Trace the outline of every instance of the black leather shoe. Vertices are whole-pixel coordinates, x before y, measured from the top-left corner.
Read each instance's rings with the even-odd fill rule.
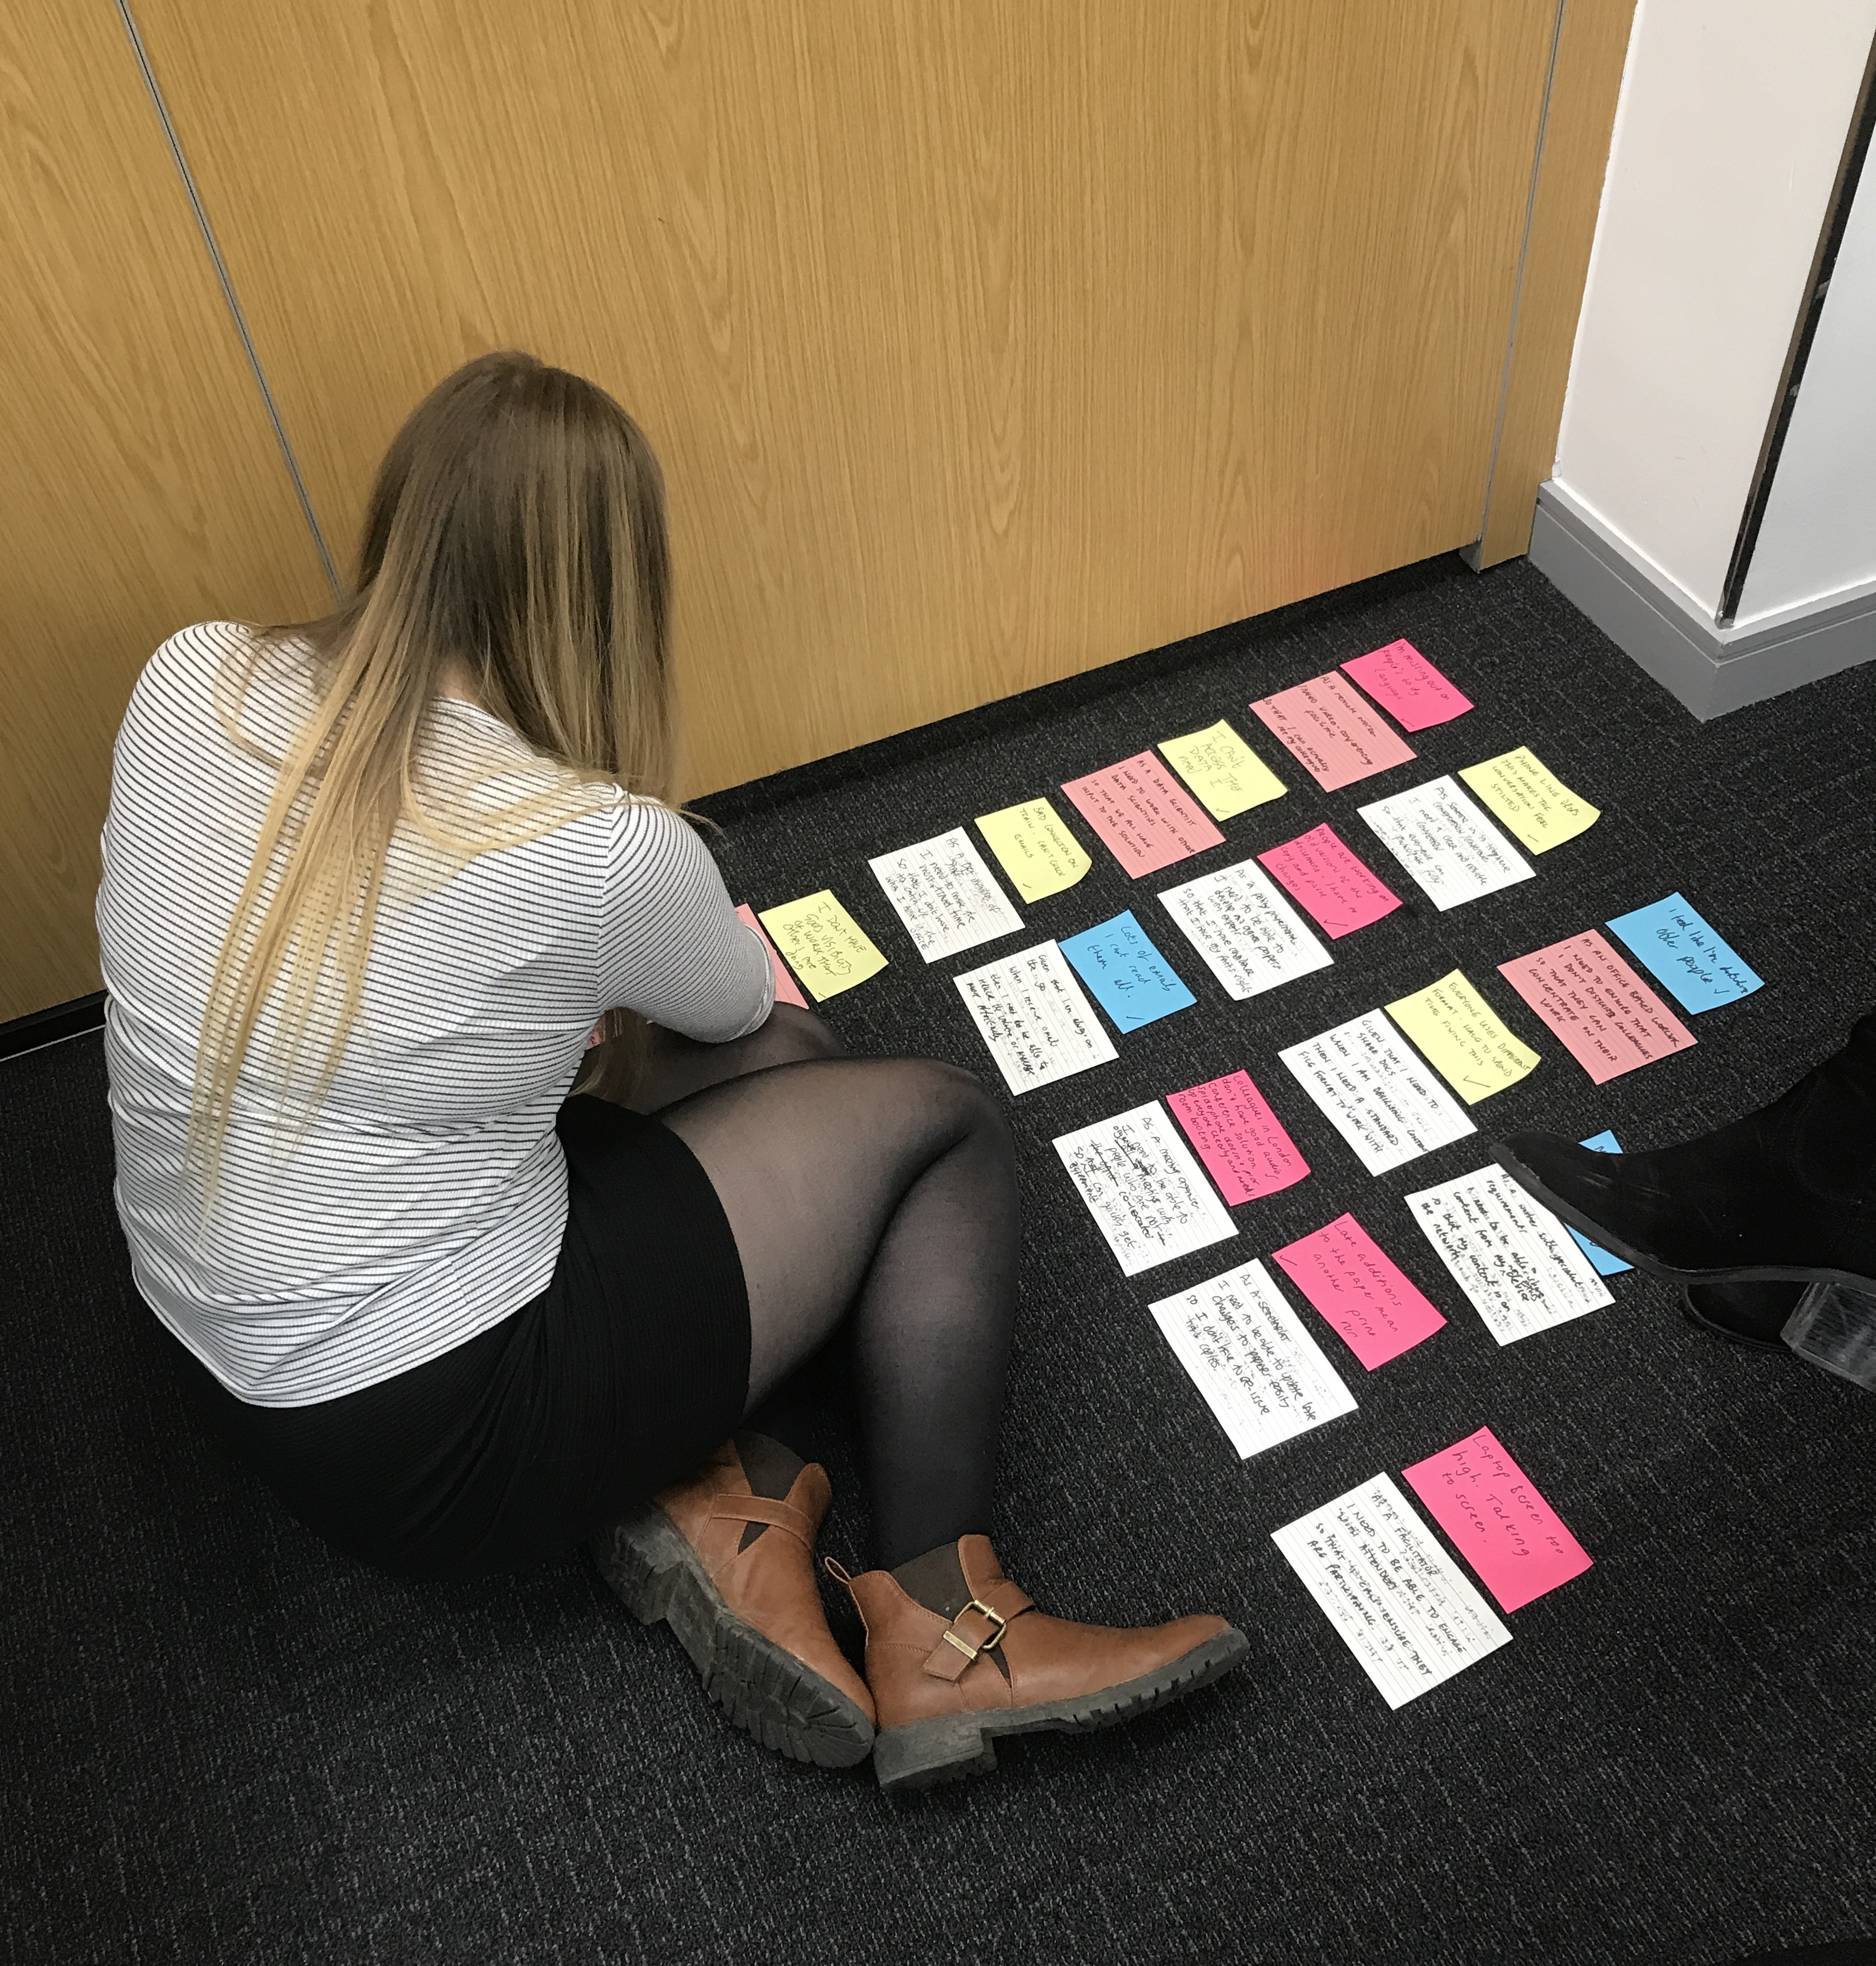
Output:
[[[1791,1355],[1781,1333],[1807,1286],[1799,1281],[1691,1284],[1683,1293],[1683,1310],[1689,1323],[1737,1346]]]
[[[1858,1024],[1847,1046],[1770,1105],[1696,1141],[1655,1152],[1611,1155],[1584,1149],[1562,1137],[1537,1133],[1514,1134],[1493,1149],[1497,1163],[1570,1225],[1638,1267],[1685,1282],[1832,1281],[1876,1294],[1876,1014]]]

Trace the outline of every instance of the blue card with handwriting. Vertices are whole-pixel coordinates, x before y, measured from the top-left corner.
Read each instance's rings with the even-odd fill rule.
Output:
[[[1072,937],[1061,939],[1059,947],[1102,1008],[1122,1033],[1135,1030],[1168,1014],[1194,1005],[1196,998],[1146,936],[1131,910]]]
[[[1678,891],[1656,903],[1614,918],[1607,923],[1687,1011],[1697,1013],[1733,1002],[1762,988],[1762,981]]]

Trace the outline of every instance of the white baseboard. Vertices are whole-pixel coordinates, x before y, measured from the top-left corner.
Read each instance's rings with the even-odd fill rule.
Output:
[[[1742,627],[1718,628],[1554,479],[1540,487],[1529,558],[1570,601],[1699,719],[1706,720],[1876,657],[1876,582]]]

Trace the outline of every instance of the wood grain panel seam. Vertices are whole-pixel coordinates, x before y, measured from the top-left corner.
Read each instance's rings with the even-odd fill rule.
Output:
[[[336,603],[343,592],[335,564],[321,527],[212,227],[127,0],[116,0],[117,9],[201,236],[202,240],[279,444],[301,511],[311,533]]]
[[[1491,511],[1508,403],[1538,191],[1562,34],[1564,11],[1569,0],[1556,0],[1542,104],[1527,189],[1526,205],[1520,239],[1518,270],[1513,289],[1508,330],[1477,538],[1463,553],[1477,571],[1478,550],[1483,542]]]

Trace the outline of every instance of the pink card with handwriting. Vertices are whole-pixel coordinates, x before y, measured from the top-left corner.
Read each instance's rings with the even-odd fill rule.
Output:
[[[769,955],[775,978],[775,1000],[807,1009],[807,1001],[748,904],[737,906],[736,914],[760,937]]]
[[[1506,1612],[1514,1611],[1591,1567],[1592,1560],[1487,1427],[1468,1437],[1403,1471],[1407,1481]]]
[[[1336,790],[1413,759],[1416,753],[1337,673],[1332,672],[1252,704],[1250,708],[1325,790]]]
[[[1597,930],[1590,930],[1498,966],[1501,974],[1599,1085],[1660,1058],[1691,1048],[1696,1039]]]
[[[1281,1124],[1246,1072],[1243,1070],[1168,1096],[1166,1101],[1228,1204],[1233,1206],[1288,1188],[1304,1178],[1310,1171]]]
[[[1139,878],[1223,842],[1224,835],[1174,782],[1150,749],[1061,788],[1132,878]]]
[[[1385,916],[1402,905],[1398,899],[1346,846],[1326,822],[1297,838],[1257,856],[1259,861],[1333,939],[1342,937]]]
[[[1341,668],[1407,731],[1415,732],[1451,720],[1475,707],[1471,701],[1407,640],[1400,640],[1341,665]]]
[[[1352,1216],[1346,1213],[1321,1229],[1273,1253],[1275,1260],[1311,1305],[1336,1329],[1365,1368],[1371,1371],[1418,1344],[1445,1325],[1446,1320]]]

